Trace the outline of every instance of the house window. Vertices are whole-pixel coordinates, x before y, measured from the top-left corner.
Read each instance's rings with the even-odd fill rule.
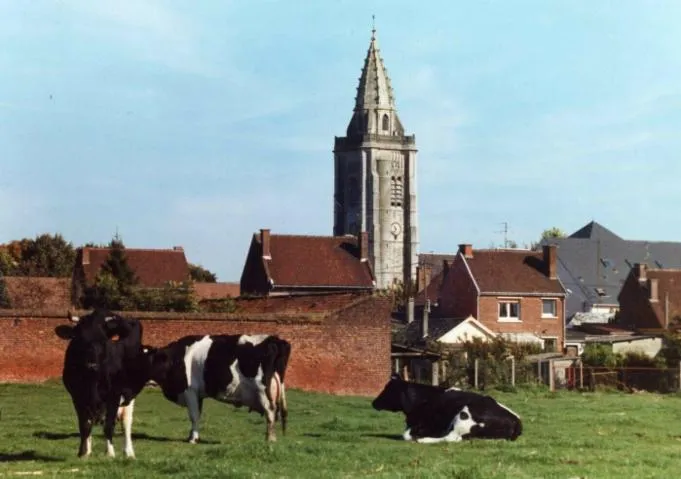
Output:
[[[557,301],[554,299],[542,299],[542,318],[557,318]]]
[[[401,207],[403,199],[403,189],[402,176],[391,176],[391,206],[396,207]]]
[[[515,300],[503,300],[499,302],[499,321],[507,321],[511,322],[520,320],[520,305],[519,301]]]
[[[557,338],[543,338],[544,344],[544,351],[547,352],[557,352],[558,346],[558,342]]]

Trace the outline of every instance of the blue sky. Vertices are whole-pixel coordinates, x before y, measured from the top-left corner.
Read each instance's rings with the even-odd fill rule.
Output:
[[[556,226],[570,233],[594,219],[625,238],[680,241],[679,201],[681,102],[681,2],[676,0],[466,1],[200,1],[0,1],[0,203],[0,242],[56,231],[77,245],[90,241],[105,243],[118,231],[128,247],[162,248],[183,245],[189,261],[207,266],[224,281],[239,280],[252,233],[265,226],[275,233],[328,235],[332,234],[333,136],[343,136],[352,112],[357,83],[370,38],[371,14],[375,14],[379,47],[392,81],[401,120],[419,147],[418,186],[421,252],[451,252],[463,241],[480,248],[503,243],[502,222],[508,222],[508,237],[521,245],[536,240],[544,229]]]

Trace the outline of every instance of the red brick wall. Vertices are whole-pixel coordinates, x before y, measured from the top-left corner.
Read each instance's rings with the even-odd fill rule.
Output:
[[[187,334],[254,333],[276,333],[292,343],[292,352],[286,380],[287,387],[336,394],[376,395],[389,378],[391,369],[390,356],[391,335],[390,326],[390,302],[387,298],[370,297],[325,317],[319,314],[281,315],[254,315],[250,317],[231,315],[184,315],[177,313],[129,313],[142,319],[144,330],[144,343],[156,346],[161,346]],[[0,318],[3,333],[0,337],[0,382],[37,382],[60,377],[66,343],[55,335],[54,328],[60,324],[67,324],[65,313],[41,316],[18,311],[5,311]]]
[[[542,297],[520,297],[520,322],[498,322],[499,310],[498,304],[499,298],[495,296],[480,296],[480,317],[476,318],[494,332],[503,333],[533,333],[540,337],[557,337],[559,352],[564,346],[564,317],[563,298],[556,298],[558,318],[542,318]]]

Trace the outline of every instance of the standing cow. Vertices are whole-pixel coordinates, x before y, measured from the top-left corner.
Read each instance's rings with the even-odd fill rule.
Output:
[[[453,442],[474,438],[515,440],[522,433],[522,423],[518,415],[489,396],[482,395],[453,388],[445,390],[439,387],[407,382],[394,375],[372,403],[374,409],[405,413],[407,430],[403,434],[404,440],[414,440],[420,443]]]
[[[72,399],[78,420],[80,437],[79,458],[91,455],[91,436],[93,425],[103,420],[107,456],[115,457],[112,439],[116,418],[122,416],[125,435],[125,455],[134,459],[131,431],[133,417],[134,399],[144,386],[148,378],[148,362],[142,347],[142,324],[138,321],[125,318],[104,310],[96,310],[84,317],[69,317],[76,325],[61,325],[54,329],[58,336],[69,341],[65,355],[63,373],[63,382]]]
[[[188,440],[191,444],[199,441],[199,422],[204,398],[208,397],[237,406],[245,406],[267,416],[267,440],[276,441],[274,427],[277,417],[281,417],[282,431],[286,431],[287,409],[284,380],[291,347],[287,341],[271,335],[198,335],[184,337],[162,348],[147,350],[150,357],[151,377],[161,388],[165,397],[178,405],[187,407],[191,424],[191,429]]]

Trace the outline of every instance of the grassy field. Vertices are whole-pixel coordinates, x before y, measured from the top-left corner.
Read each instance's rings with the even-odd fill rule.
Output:
[[[525,478],[672,478],[681,475],[681,397],[649,394],[626,395],[615,393],[549,393],[542,390],[492,394],[524,417],[524,434],[516,441],[468,441],[461,443],[422,445],[402,441],[403,419],[399,414],[373,411],[368,398],[340,397],[289,391],[290,432],[273,444],[265,443],[265,421],[259,415],[211,401],[205,403],[201,445],[183,443],[190,426],[184,410],[166,401],[157,390],[147,389],[138,397],[134,429],[136,460],[125,460],[122,449],[123,437],[117,428],[115,459],[105,458],[101,427],[95,431],[92,457],[83,461],[76,457],[78,442],[75,417],[68,395],[60,384],[36,385],[0,385],[0,476],[85,477],[226,477],[374,477]]]

